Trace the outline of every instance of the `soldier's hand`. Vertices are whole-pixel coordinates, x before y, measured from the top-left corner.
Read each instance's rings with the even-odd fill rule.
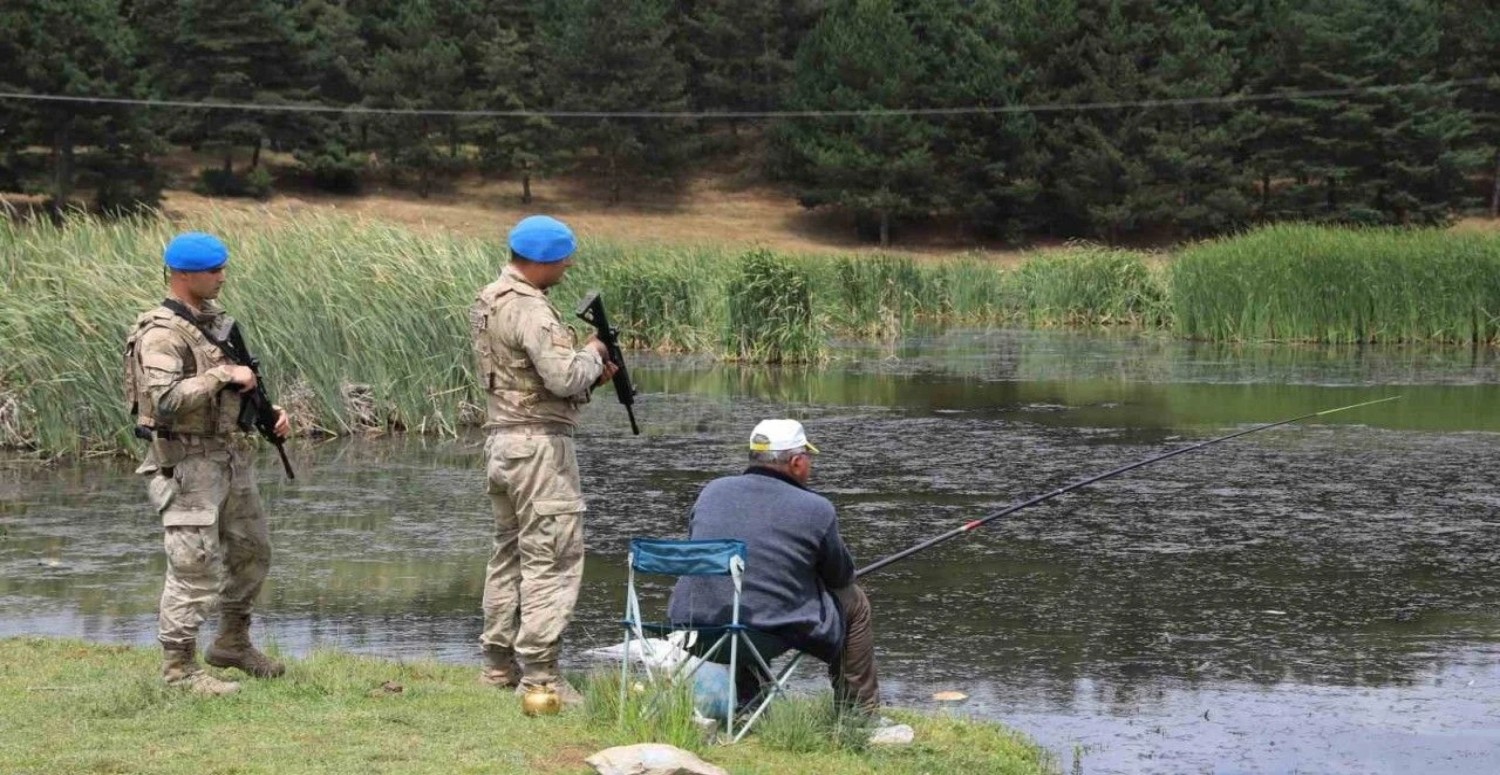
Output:
[[[609,359],[608,349],[606,345],[594,335],[590,335],[585,343],[585,347],[592,350],[597,353],[601,360],[608,363]]]
[[[240,393],[246,393],[256,388],[257,382],[255,372],[245,365],[229,365],[225,367],[230,381],[238,386]]]
[[[606,358],[604,361],[604,368],[599,379],[594,384],[595,388],[601,386],[610,381],[615,374],[619,371],[619,367],[611,361]]]
[[[277,412],[277,419],[274,426],[274,432],[278,438],[284,439],[288,437],[290,430],[290,425],[288,416],[284,409],[277,405],[273,405],[273,409]]]

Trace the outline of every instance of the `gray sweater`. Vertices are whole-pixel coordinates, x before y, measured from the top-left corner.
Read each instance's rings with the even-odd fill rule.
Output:
[[[752,467],[743,474],[712,480],[701,492],[690,514],[690,538],[697,540],[736,538],[746,541],[748,552],[742,597],[741,623],[777,635],[789,645],[830,663],[835,660],[843,648],[844,620],[829,590],[854,583],[854,562],[839,533],[834,507],[827,499],[768,469]],[[678,579],[667,610],[673,624],[730,622],[733,593],[732,583],[728,577],[686,577]]]

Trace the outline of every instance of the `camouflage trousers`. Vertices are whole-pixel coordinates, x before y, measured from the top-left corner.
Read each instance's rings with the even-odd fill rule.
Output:
[[[226,616],[249,616],[269,569],[271,554],[268,526],[257,493],[252,452],[237,442],[207,438],[171,442],[179,451],[168,459],[150,458],[137,471],[148,475],[148,498],[163,521],[167,570],[160,603],[158,640],[165,645],[180,646],[195,642],[202,620],[216,608]]]
[[[496,429],[486,442],[487,485],[494,516],[493,552],[487,566],[483,595],[484,628],[480,639],[491,664],[503,664],[508,657],[520,661],[527,681],[540,682],[554,680],[562,635],[572,617],[579,591],[584,561],[583,524],[584,506],[573,437],[544,425],[531,430],[512,427]]]

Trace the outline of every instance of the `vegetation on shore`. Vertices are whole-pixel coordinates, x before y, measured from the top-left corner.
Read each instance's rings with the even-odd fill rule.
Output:
[[[323,651],[290,662],[287,676],[271,681],[244,679],[240,693],[224,698],[199,698],[165,687],[158,678],[159,652],[153,649],[54,639],[18,638],[0,641],[0,760],[7,772],[256,773],[588,773],[584,759],[600,749],[660,737],[676,717],[654,724],[618,725],[602,698],[618,685],[585,687],[590,706],[551,717],[526,718],[515,696],[478,683],[476,667],[377,659]],[[1008,773],[1024,775],[1057,772],[1051,757],[1036,744],[998,725],[946,716],[891,711],[918,731],[916,744],[899,748],[871,747],[835,736],[818,710],[827,698],[798,698],[779,719],[769,718],[764,731],[734,746],[706,745],[691,735],[669,740],[734,773]]]
[[[713,247],[641,249],[591,243],[554,297],[566,316],[587,288],[599,288],[628,346],[754,362],[817,362],[828,358],[833,338],[889,338],[917,324],[1067,326],[1126,325],[1221,341],[1408,342],[1490,345],[1500,342],[1500,236],[1451,231],[1365,229],[1282,225],[1186,247],[1171,257],[1083,246],[1038,254],[1013,269],[971,258],[927,262],[892,256],[787,256],[760,249],[746,253]],[[251,226],[228,219],[194,224],[225,236],[233,254],[224,300],[263,359],[272,392],[296,416],[299,427],[342,433],[367,427],[448,433],[476,420],[481,398],[472,371],[467,316],[474,295],[507,259],[501,243],[460,237],[420,235],[381,223],[326,215],[304,215]],[[32,448],[46,454],[116,450],[131,444],[127,407],[121,393],[121,343],[128,323],[160,298],[163,286],[159,256],[174,227],[161,220],[77,221],[61,227],[0,222],[0,339],[8,350],[0,366],[0,446]]]

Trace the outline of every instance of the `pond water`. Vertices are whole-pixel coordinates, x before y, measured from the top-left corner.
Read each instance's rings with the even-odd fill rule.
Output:
[[[1260,423],[1397,394],[1397,401],[1251,435],[1140,469],[1018,513],[865,578],[876,615],[880,667],[888,702],[932,710],[932,692],[959,688],[971,698],[941,710],[1001,720],[1052,748],[1064,769],[1087,773],[1500,772],[1500,361],[1485,351],[1194,345],[1153,337],[1018,331],[958,331],[918,336],[885,346],[847,346],[824,368],[740,368],[693,359],[642,357],[635,361],[643,435],[635,438],[608,388],[589,407],[578,439],[589,511],[587,573],[568,648],[575,667],[583,650],[616,642],[629,537],[682,535],[686,511],[702,483],[742,468],[744,437],[760,417],[798,416],[821,449],[812,485],[839,506],[842,530],[861,566],[1018,500],[1153,454]],[[286,484],[272,458],[260,470],[277,553],[261,606],[263,635],[294,656],[327,645],[373,654],[476,663],[482,567],[488,552],[488,508],[481,484],[480,437],[296,442],[297,482]],[[151,644],[163,565],[158,528],[125,461],[106,461],[43,470],[23,463],[0,468],[0,636],[34,633]],[[804,668],[801,686],[818,688],[820,670]]]

